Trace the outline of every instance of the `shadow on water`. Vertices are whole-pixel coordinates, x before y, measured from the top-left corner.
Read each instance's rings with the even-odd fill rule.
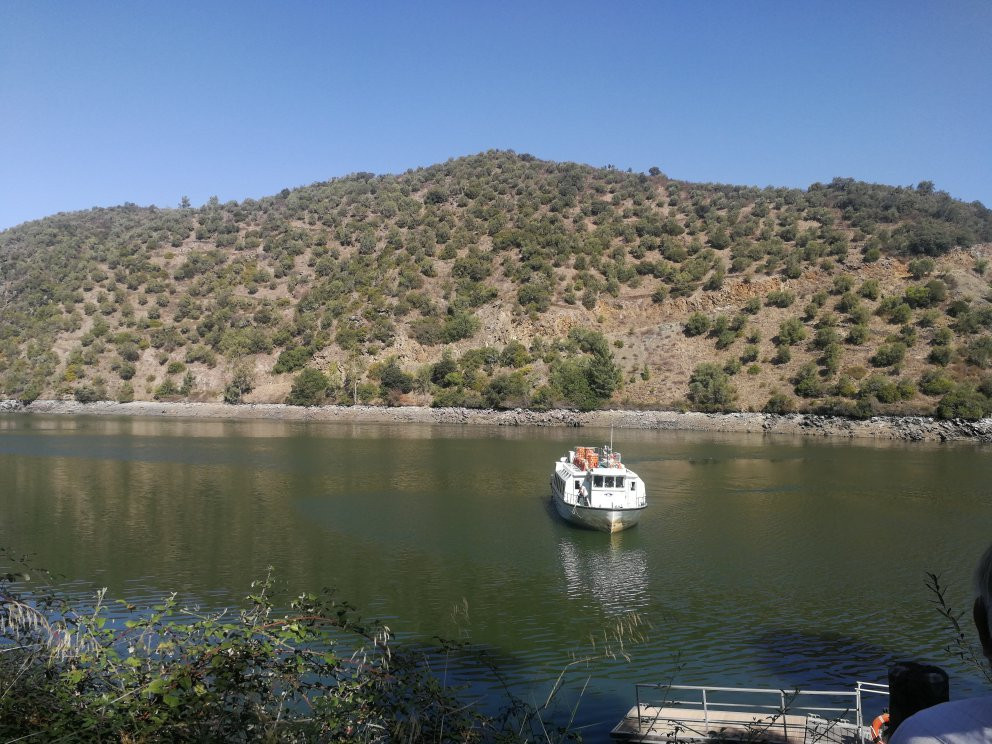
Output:
[[[900,659],[891,651],[851,636],[829,633],[809,633],[790,628],[770,628],[750,640],[755,652],[754,659],[771,673],[774,677],[796,685],[827,685],[845,688],[852,686],[855,681],[885,682],[888,665]]]
[[[599,659],[583,660],[580,654],[567,655],[537,670],[527,658],[502,648],[484,645],[466,644],[439,651],[437,647],[411,645],[407,648],[423,654],[433,668],[448,684],[461,689],[461,698],[476,701],[487,714],[496,715],[514,706],[515,701],[520,701],[534,709],[541,722],[549,728],[561,726],[580,733],[588,741],[606,741],[610,731],[633,704],[634,691],[632,686],[627,695],[623,690],[602,690],[588,684],[599,671]]]

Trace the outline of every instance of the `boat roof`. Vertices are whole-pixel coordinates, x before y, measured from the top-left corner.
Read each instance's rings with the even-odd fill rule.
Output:
[[[558,464],[566,466],[570,473],[574,475],[584,475],[588,473],[596,475],[625,475],[631,477],[638,477],[636,473],[623,464],[618,467],[602,467],[598,466],[584,469],[571,462],[563,462],[559,461]]]

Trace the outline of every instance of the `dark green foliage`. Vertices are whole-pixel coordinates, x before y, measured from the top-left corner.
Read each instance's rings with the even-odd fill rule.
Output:
[[[820,415],[839,416],[857,419],[866,419],[876,414],[874,398],[868,397],[854,401],[832,398],[824,401],[815,407],[815,412]]]
[[[237,366],[234,371],[231,382],[225,387],[224,396],[224,402],[230,404],[240,404],[244,396],[254,388],[254,377],[250,369],[246,366],[242,364]]]
[[[779,332],[777,338],[777,344],[784,346],[791,346],[797,344],[802,341],[807,337],[807,333],[801,320],[797,318],[790,318],[780,323]]]
[[[619,369],[613,362],[612,354],[607,353],[594,353],[588,364],[586,371],[589,387],[593,394],[603,400],[608,399],[620,386],[622,377]]]
[[[87,385],[79,385],[74,391],[74,397],[77,402],[84,403],[96,402],[96,401],[104,399],[105,396],[101,396],[100,392],[97,387]]]
[[[511,697],[502,709],[487,715],[432,668],[431,660],[469,653],[462,645],[439,641],[431,646],[406,647],[396,642],[387,626],[361,619],[356,609],[327,590],[300,594],[280,612],[270,598],[276,592],[271,578],[253,583],[250,595],[231,612],[205,613],[185,609],[187,602],[173,594],[152,607],[142,607],[108,601],[87,602],[74,593],[52,590],[42,586],[22,591],[18,585],[29,580],[25,570],[0,575],[5,620],[0,629],[0,675],[5,681],[5,694],[0,697],[0,734],[5,742],[34,738],[46,741],[127,742],[347,742],[388,741],[476,742],[575,741],[579,737],[549,723],[550,713]]]
[[[709,245],[718,250],[722,250],[730,246],[731,240],[723,226],[719,226],[709,233]]]
[[[824,373],[827,377],[831,377],[838,372],[843,354],[842,346],[839,343],[835,342],[829,344],[823,349],[823,353],[818,361],[824,367]]]
[[[842,294],[835,307],[840,313],[850,313],[862,305],[856,295],[852,291],[848,291]]]
[[[621,372],[614,362],[613,357],[605,338],[600,333],[576,327],[570,331],[569,339],[582,352],[588,356],[577,358],[566,358],[555,363],[552,367],[551,384],[565,401],[583,410],[592,410],[611,397],[621,384]]]
[[[479,320],[472,313],[466,312],[459,312],[448,316],[444,323],[442,331],[442,340],[446,343],[453,343],[457,341],[471,337],[478,331],[480,324]]]
[[[233,358],[254,354],[267,353],[271,350],[272,344],[271,340],[264,330],[254,327],[248,327],[241,329],[232,329],[223,333],[218,344],[219,350],[227,356]]]
[[[917,223],[912,223],[901,226],[893,233],[892,245],[900,252],[908,254],[924,254],[928,256],[938,256],[948,252],[956,245],[962,245],[970,242],[974,239],[968,232],[954,227],[946,223],[930,220]]]
[[[281,352],[272,370],[274,374],[278,374],[294,372],[305,367],[312,358],[314,351],[311,347],[301,346],[285,350]]]
[[[178,280],[184,280],[204,273],[224,262],[224,257],[222,252],[216,250],[207,252],[195,251],[190,253],[181,267],[176,272],[174,277]]]
[[[687,319],[682,330],[686,336],[691,337],[701,335],[705,333],[709,330],[710,326],[709,318],[703,314],[698,312],[693,312]]]
[[[897,389],[901,400],[909,400],[917,395],[917,387],[912,381],[906,378],[901,378],[897,383]]]
[[[791,351],[789,346],[783,344],[778,346],[775,353],[772,358],[772,363],[779,365],[790,363],[792,356]]]
[[[488,407],[496,409],[505,407],[508,399],[521,404],[526,393],[524,380],[522,376],[518,374],[507,375],[501,374],[493,378],[487,385],[482,394],[483,399]]]
[[[203,345],[198,344],[188,348],[186,354],[186,363],[202,363],[210,367],[216,366],[216,355],[214,351],[208,347]]]
[[[716,348],[720,350],[727,348],[736,340],[743,326],[743,316],[736,318],[733,322],[724,315],[719,315],[713,322],[710,335],[716,338]]]
[[[795,393],[801,397],[810,398],[821,396],[822,390],[816,365],[811,362],[806,362],[800,369],[796,376],[793,380]]]
[[[912,315],[911,306],[904,302],[902,302],[895,305],[889,314],[889,322],[896,325],[901,325],[910,321]]]
[[[953,326],[954,330],[963,334],[972,334],[977,333],[984,329],[992,329],[992,306],[988,306],[973,308],[966,305],[962,308],[960,306],[956,308],[955,319]],[[947,312],[951,313],[951,307]]]
[[[24,387],[17,398],[20,403],[24,405],[28,405],[39,398],[41,393],[41,386],[37,383],[30,383]]]
[[[854,282],[853,278],[847,275],[841,275],[836,277],[835,278],[833,284],[833,294],[841,295],[852,290]]]
[[[123,380],[129,380],[133,378],[136,373],[136,367],[133,363],[124,361],[120,365],[118,371],[119,376]]]
[[[172,378],[166,378],[155,390],[153,395],[156,400],[169,400],[177,398],[179,395],[179,389]]]
[[[831,326],[818,328],[814,336],[813,343],[814,348],[822,350],[839,341],[839,334],[835,328]]]
[[[947,287],[945,283],[939,280],[935,279],[928,282],[924,285],[911,286],[906,289],[905,298],[906,304],[913,308],[928,307],[941,303],[947,298]]]
[[[511,340],[504,348],[500,355],[500,363],[504,366],[520,369],[531,361],[530,355],[524,345],[516,340]]]
[[[856,395],[858,391],[858,388],[853,379],[847,375],[842,375],[837,381],[834,387],[834,394],[845,397],[852,397]]]
[[[898,342],[881,345],[874,355],[870,358],[870,362],[877,367],[885,367],[898,364],[903,361],[907,348],[905,343]]]
[[[179,395],[188,397],[195,388],[196,381],[195,377],[191,371],[187,371],[183,378],[183,382],[179,389]]]
[[[935,409],[937,417],[943,419],[955,419],[978,420],[992,413],[992,401],[972,386],[965,384],[961,384],[942,398]]]
[[[475,282],[480,282],[489,277],[492,271],[490,257],[482,254],[476,251],[471,251],[465,256],[456,259],[452,267],[452,275],[459,278],[463,278]]]
[[[714,411],[729,410],[735,402],[737,393],[727,374],[719,365],[711,363],[704,363],[697,366],[694,370],[689,381],[688,399],[697,409],[705,411]]]
[[[948,365],[953,355],[953,348],[949,345],[941,345],[935,346],[930,350],[928,357],[929,362],[943,367]]]
[[[865,324],[857,324],[852,326],[849,330],[846,340],[847,343],[852,345],[859,346],[863,344],[868,340],[869,334],[869,327]]]
[[[479,327],[479,321],[473,314],[466,312],[458,312],[448,316],[443,320],[433,316],[418,319],[412,322],[410,326],[412,334],[417,341],[424,345],[437,345],[443,343],[451,343],[470,337],[476,333]]]
[[[444,333],[442,323],[436,316],[431,316],[418,319],[411,322],[410,326],[411,334],[418,343],[427,346],[441,344],[444,340]],[[339,339],[339,344],[344,346]]]
[[[441,360],[434,364],[431,368],[430,378],[432,383],[445,387],[449,386],[447,380],[450,375],[457,372],[458,365],[447,353]]]
[[[551,376],[551,384],[562,399],[582,410],[592,410],[599,406],[600,400],[593,392],[590,387],[585,365],[576,360],[569,359],[560,361],[552,367]]]
[[[989,368],[992,364],[992,336],[988,335],[984,335],[975,339],[968,344],[965,351],[965,358],[968,363],[983,369]]]
[[[540,313],[544,312],[550,307],[551,299],[551,291],[549,286],[540,282],[534,282],[521,287],[518,293],[518,301],[524,309],[533,310]]]
[[[911,260],[908,264],[908,269],[913,278],[918,280],[931,273],[935,267],[935,263],[932,258],[926,257]]]
[[[919,384],[920,391],[929,396],[943,395],[951,391],[955,387],[954,382],[941,371],[937,370],[928,370],[922,374]]]
[[[404,394],[411,392],[413,388],[413,380],[412,376],[404,372],[395,360],[390,360],[380,372],[380,383],[382,396],[386,397],[393,392]]]
[[[881,403],[894,403],[901,399],[899,385],[889,379],[880,375],[875,374],[867,377],[862,381],[858,391],[858,397],[864,399],[874,398]]]
[[[294,380],[291,391],[287,399],[287,404],[301,406],[316,406],[324,402],[326,392],[329,386],[329,380],[323,372],[312,368],[305,368]]]
[[[776,290],[766,294],[766,304],[782,308],[790,307],[795,301],[795,294],[787,290]]]
[[[865,281],[864,281],[859,289],[859,294],[863,297],[870,300],[877,300],[880,295],[880,289],[878,279],[870,279]]]
[[[768,400],[762,410],[766,413],[781,415],[791,413],[795,407],[795,402],[790,396],[780,393],[774,393]]]

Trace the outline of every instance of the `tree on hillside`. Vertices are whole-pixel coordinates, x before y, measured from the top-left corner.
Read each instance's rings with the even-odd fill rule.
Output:
[[[248,367],[244,364],[239,364],[234,370],[231,382],[225,387],[224,396],[224,402],[231,404],[237,404],[241,402],[244,395],[251,391],[254,386],[254,376]]]
[[[305,368],[295,379],[290,393],[287,399],[287,404],[301,406],[314,406],[319,405],[324,401],[329,382],[327,376],[321,371],[311,368]]]
[[[408,373],[404,372],[395,359],[391,359],[379,373],[381,394],[383,398],[389,398],[391,393],[407,394],[413,389],[413,378]]]
[[[729,377],[719,365],[714,363],[704,363],[697,366],[690,377],[688,399],[699,409],[705,411],[719,411],[731,408],[736,398],[737,392]]]

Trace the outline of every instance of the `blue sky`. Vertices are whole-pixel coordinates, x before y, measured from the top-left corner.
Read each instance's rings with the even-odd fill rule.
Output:
[[[896,185],[928,180],[959,198],[992,206],[992,6],[988,0],[829,2],[738,0],[734,2],[329,2],[60,2],[0,0],[0,228],[61,211],[132,202],[174,207],[187,194],[196,206],[215,194],[223,201],[257,197],[355,171],[396,172],[494,148],[510,148],[545,158],[644,170],[656,165],[672,177],[696,181],[803,187],[841,175]]]

